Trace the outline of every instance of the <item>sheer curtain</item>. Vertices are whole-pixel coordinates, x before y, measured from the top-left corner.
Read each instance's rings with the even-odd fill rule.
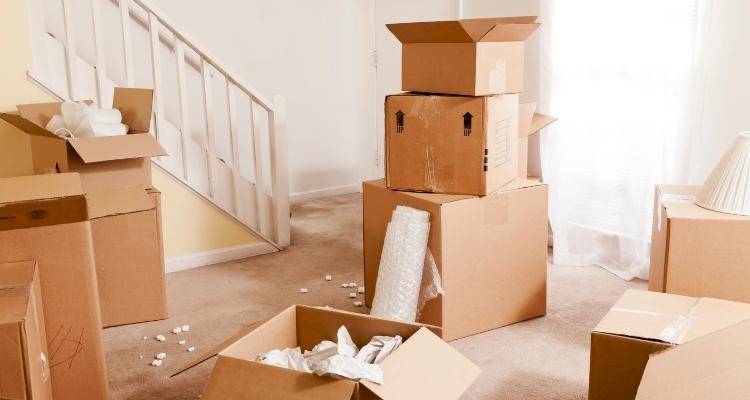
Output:
[[[541,137],[542,168],[545,181],[550,185],[550,221],[552,226],[554,263],[558,265],[599,265],[625,279],[648,278],[649,252],[654,189],[655,183],[684,183],[689,181],[690,161],[699,115],[696,46],[701,24],[698,0],[598,0],[542,0],[541,58],[541,108],[544,113],[560,118]]]

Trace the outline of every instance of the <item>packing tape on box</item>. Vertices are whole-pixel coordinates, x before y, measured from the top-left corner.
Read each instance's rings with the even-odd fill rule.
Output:
[[[443,292],[440,277],[433,258],[427,247],[430,227],[429,212],[404,206],[397,206],[388,225],[382,250],[371,314],[378,317],[410,322],[416,321],[422,306],[430,299]]]
[[[505,93],[507,86],[507,66],[504,60],[500,59],[496,61],[495,68],[489,72],[489,86],[491,91],[497,93]]]
[[[659,336],[659,339],[665,342],[673,344],[680,344],[682,343],[687,332],[691,329],[696,317],[697,309],[700,299],[696,297],[693,301],[687,313],[680,315],[670,324],[663,329]]]
[[[417,96],[410,109],[407,113],[407,117],[417,117],[423,124],[425,128],[428,128],[435,124],[437,119],[441,116],[437,103],[441,100],[439,96],[433,96],[423,95],[421,96]]]

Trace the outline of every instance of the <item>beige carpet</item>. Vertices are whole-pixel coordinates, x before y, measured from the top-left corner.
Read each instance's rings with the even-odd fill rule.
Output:
[[[174,378],[167,377],[175,369],[251,322],[273,314],[295,303],[330,306],[351,311],[367,311],[353,306],[347,290],[340,287],[341,282],[362,282],[361,195],[347,195],[303,203],[293,208],[292,231],[293,245],[286,251],[245,260],[169,274],[167,280],[171,318],[167,320],[105,329],[105,343],[112,399],[197,399],[210,371],[211,361]],[[456,341],[450,343],[483,369],[483,373],[465,395],[463,399],[585,399],[587,390],[589,337],[590,331],[626,288],[645,288],[642,282],[626,283],[599,268],[570,268],[549,266],[549,303],[547,316]],[[161,367],[150,367],[149,362],[158,352],[167,352],[167,357]],[[170,333],[172,327],[190,324],[190,332],[177,336]],[[141,339],[146,335],[152,337],[161,333],[168,338],[165,343]],[[295,293],[301,287],[310,288],[308,295]],[[325,274],[333,275],[333,282],[324,282]],[[186,352],[187,346],[197,346],[194,353]],[[186,346],[176,344],[181,339],[187,340]]]

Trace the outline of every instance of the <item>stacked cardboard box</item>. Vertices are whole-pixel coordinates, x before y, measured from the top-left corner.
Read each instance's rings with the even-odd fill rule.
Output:
[[[534,16],[434,22],[395,24],[387,26],[402,43],[402,89],[410,92],[388,96],[385,101],[386,179],[364,183],[364,257],[366,304],[372,305],[386,228],[395,206],[405,205],[430,212],[431,227],[428,244],[441,275],[445,294],[427,303],[418,321],[441,327],[443,339],[451,340],[543,315],[546,311],[547,188],[543,183],[527,179],[526,157],[528,138],[554,119],[535,113],[536,104],[519,104],[519,93],[523,90],[524,42],[539,26]]]

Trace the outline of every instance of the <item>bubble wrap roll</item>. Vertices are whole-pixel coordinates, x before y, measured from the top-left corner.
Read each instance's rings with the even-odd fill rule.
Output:
[[[397,206],[387,227],[379,268],[371,314],[373,316],[410,322],[416,321],[418,308],[430,226],[428,212],[403,206]]]

